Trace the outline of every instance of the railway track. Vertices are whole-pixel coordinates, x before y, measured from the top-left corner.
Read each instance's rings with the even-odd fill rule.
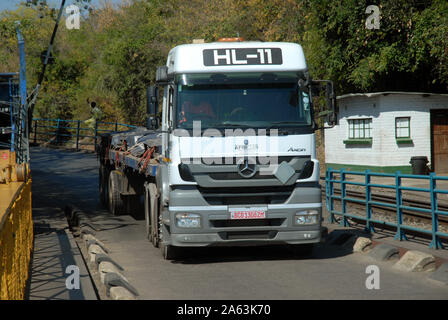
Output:
[[[426,200],[406,197],[403,197],[402,204],[406,206],[410,206],[416,208],[431,209],[431,202]],[[404,217],[410,217],[428,221],[430,224],[432,220],[431,214],[423,212],[417,212],[403,209],[402,211]],[[396,197],[387,195],[375,193],[371,193],[371,197],[372,201],[383,202],[387,204],[396,204]],[[358,200],[365,200],[365,192],[359,191],[350,190],[346,190],[346,197],[351,198]],[[381,209],[385,213],[389,213],[391,216],[396,214],[396,209],[374,204],[372,204],[372,208]],[[448,212],[448,203],[444,202],[438,204],[438,210]],[[448,226],[448,216],[439,215],[439,223]],[[350,203],[360,207],[364,207],[363,204],[359,203],[355,201],[346,200],[347,203]],[[334,191],[335,195],[341,195],[340,189],[335,188]],[[335,199],[339,201],[339,204],[341,200]]]

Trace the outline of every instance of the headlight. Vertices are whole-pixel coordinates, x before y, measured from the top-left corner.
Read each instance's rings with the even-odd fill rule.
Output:
[[[196,214],[188,213],[178,213],[180,214],[176,214],[176,223],[177,227],[184,228],[200,228],[201,224],[200,215]]]
[[[304,210],[306,211],[301,211],[296,213],[294,217],[294,223],[297,225],[306,225],[317,224],[318,222],[319,214],[317,210]]]

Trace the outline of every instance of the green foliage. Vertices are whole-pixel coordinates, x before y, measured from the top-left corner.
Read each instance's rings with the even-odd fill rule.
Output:
[[[314,1],[313,10],[319,25],[318,32],[325,41],[324,51],[327,58],[321,61],[325,66],[325,73],[336,82],[339,92],[399,90],[408,91],[425,91],[442,92],[447,90],[446,62],[448,5],[446,1],[423,2],[418,0],[390,0],[379,6],[381,14],[380,29],[369,30],[363,25],[366,18],[365,10],[371,1],[344,1],[340,0],[331,2],[323,1]]]
[[[90,7],[90,0],[78,1],[82,6],[81,30],[69,30],[65,28],[65,21],[61,21],[53,52],[55,62],[48,66],[42,89],[35,110],[35,116],[88,119],[91,115],[88,101],[96,101],[102,110],[106,121],[120,121],[140,125],[144,124],[145,104],[145,89],[154,79],[157,66],[165,64],[167,54],[172,47],[200,38],[210,42],[222,37],[242,36],[247,40],[298,42],[303,45],[312,78],[331,78],[336,85],[337,94],[388,90],[448,92],[448,3],[444,0],[423,1],[419,0],[392,0],[378,3],[381,13],[380,30],[370,30],[365,27],[366,7],[372,3],[367,0],[188,0],[135,0],[117,7],[108,4],[100,8]],[[33,89],[42,67],[40,54],[47,48],[58,11],[48,7],[45,0],[24,2],[16,11],[0,12],[0,72],[18,71],[18,55],[14,21],[20,20],[25,40],[29,91]]]

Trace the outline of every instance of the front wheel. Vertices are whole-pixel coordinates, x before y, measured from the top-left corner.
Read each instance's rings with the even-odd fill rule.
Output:
[[[150,212],[151,212],[150,207],[150,192],[148,187],[145,187],[144,204],[145,223],[145,227],[146,235],[147,239],[151,241],[149,242],[152,242],[151,221],[151,219]]]
[[[159,200],[157,188],[154,183],[151,183],[146,186],[145,191],[145,213],[146,231],[147,237],[153,245],[154,247],[158,247],[159,245]]]

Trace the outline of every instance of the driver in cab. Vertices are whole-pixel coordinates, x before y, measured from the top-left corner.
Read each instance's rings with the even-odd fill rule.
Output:
[[[216,117],[213,108],[209,102],[203,100],[197,99],[187,99],[182,105],[181,110],[179,114],[179,124],[188,122],[186,121],[191,122],[195,120],[208,119],[215,119]]]

